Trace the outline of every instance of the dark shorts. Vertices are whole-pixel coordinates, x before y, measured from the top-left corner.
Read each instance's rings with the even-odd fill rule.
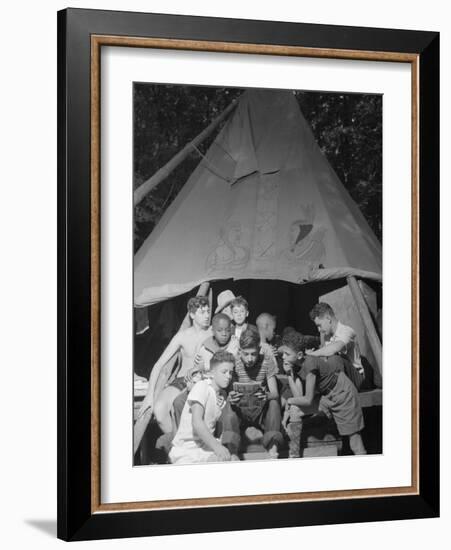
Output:
[[[349,435],[359,432],[364,428],[364,420],[357,390],[353,383],[349,379],[344,372],[340,372],[335,386],[330,393],[321,397],[319,405],[319,410],[323,412],[328,416],[333,418],[337,426],[338,431],[342,436]]]

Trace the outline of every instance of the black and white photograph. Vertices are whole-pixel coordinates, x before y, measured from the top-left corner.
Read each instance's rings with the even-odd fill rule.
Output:
[[[382,366],[382,95],[279,89],[218,87],[138,82],[133,83],[133,143],[134,273],[133,416],[133,466],[333,457],[383,453]]]

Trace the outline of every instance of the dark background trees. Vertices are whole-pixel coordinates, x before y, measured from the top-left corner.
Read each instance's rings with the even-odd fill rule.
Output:
[[[356,202],[378,238],[382,239],[382,97],[378,95],[332,93],[297,91],[296,96],[303,114],[311,126],[318,144],[348,191]],[[134,88],[134,190],[150,177],[198,134],[236,98],[242,93],[242,89],[135,83]],[[202,157],[198,152],[192,152],[164,182],[151,191],[135,209],[134,226],[134,249],[138,249],[187,180]],[[200,154],[204,154],[222,126],[221,124],[199,147]]]

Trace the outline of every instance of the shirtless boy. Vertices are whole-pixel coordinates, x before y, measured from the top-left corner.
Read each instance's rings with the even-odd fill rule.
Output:
[[[185,389],[190,376],[190,372],[193,367],[194,358],[201,345],[211,334],[209,327],[210,310],[208,298],[203,296],[197,296],[189,299],[187,306],[188,312],[192,322],[192,326],[185,330],[178,332],[172,339],[166,349],[155,364],[151,372],[147,394],[139,411],[138,419],[149,409],[152,409],[156,420],[163,433],[170,433],[172,429],[172,423],[170,417],[170,412],[174,399]],[[174,356],[179,350],[181,353],[182,363],[176,379],[162,390],[154,404],[154,394],[158,379],[163,368]]]

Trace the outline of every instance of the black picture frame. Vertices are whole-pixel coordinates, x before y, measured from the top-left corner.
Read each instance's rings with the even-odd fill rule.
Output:
[[[76,9],[67,9],[58,13],[58,537],[67,540],[81,540],[252,529],[434,517],[439,515],[439,146],[439,33],[431,32],[336,26]],[[419,252],[417,297],[414,302],[420,310],[416,321],[419,342],[418,429],[418,494],[246,505],[241,504],[213,507],[140,510],[131,511],[124,505],[120,511],[99,513],[93,503],[93,447],[91,406],[93,393],[92,360],[95,325],[92,315],[93,292],[92,267],[93,244],[92,237],[92,138],[91,127],[92,105],[92,39],[93,35],[250,44],[330,50],[330,57],[346,56],[352,52],[354,58],[359,58],[359,52],[373,52],[375,60],[391,52],[414,56],[416,60],[418,113],[417,156],[413,159],[418,165],[418,244]]]

